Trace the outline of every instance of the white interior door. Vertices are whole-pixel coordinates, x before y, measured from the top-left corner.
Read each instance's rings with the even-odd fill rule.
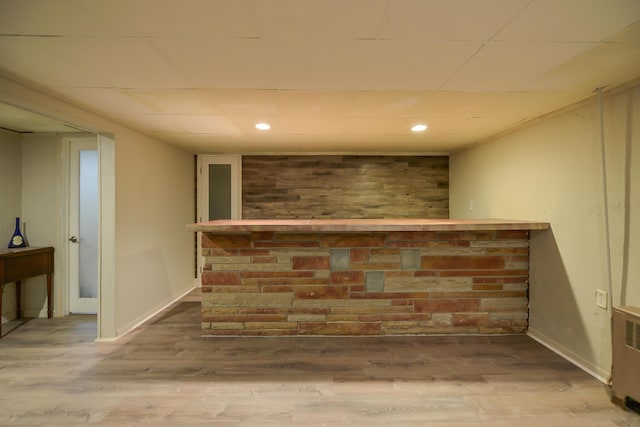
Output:
[[[241,156],[234,155],[215,156],[199,156],[198,161],[199,172],[198,177],[198,222],[220,219],[241,219],[241,194],[242,190],[241,175]],[[201,251],[201,233],[198,233],[198,269],[197,284],[201,284],[201,275],[203,264],[203,259]]]
[[[91,138],[71,140],[69,148],[69,163],[70,167],[69,186],[69,279],[70,283],[69,294],[69,307],[71,313],[97,313],[98,304],[99,208],[99,159],[96,140]]]
[[[199,182],[199,221],[206,221],[218,219],[241,219],[241,157],[236,155],[227,156],[199,156],[199,163],[200,169],[198,174]]]

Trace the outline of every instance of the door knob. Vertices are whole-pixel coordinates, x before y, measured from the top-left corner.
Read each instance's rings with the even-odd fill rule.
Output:
[[[69,238],[69,242],[70,241],[73,243],[78,243],[79,240],[75,237],[77,236],[72,236]]]

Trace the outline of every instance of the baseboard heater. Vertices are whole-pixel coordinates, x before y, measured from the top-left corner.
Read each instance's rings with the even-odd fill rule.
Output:
[[[614,399],[618,400],[626,406],[638,412],[640,407],[640,307],[623,306],[614,308],[613,323],[613,352],[612,383]]]

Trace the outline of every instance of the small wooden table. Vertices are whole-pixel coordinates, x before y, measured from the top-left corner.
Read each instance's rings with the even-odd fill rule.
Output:
[[[52,301],[52,294],[54,263],[54,247],[26,247],[28,248],[8,249],[0,249],[0,320],[2,316],[2,292],[6,283],[15,282],[16,286],[16,310],[17,318],[22,318],[21,301],[21,283],[23,279],[46,274],[47,278],[47,314],[48,318],[52,318],[53,314]],[[0,321],[0,337],[2,336],[2,326]]]

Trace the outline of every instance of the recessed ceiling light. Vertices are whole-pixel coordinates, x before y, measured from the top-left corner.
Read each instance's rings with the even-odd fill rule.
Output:
[[[269,130],[271,126],[269,124],[265,123],[258,123],[254,126],[258,129],[261,130]]]
[[[427,125],[423,124],[416,124],[410,129],[414,132],[421,132],[426,130],[427,129]]]

